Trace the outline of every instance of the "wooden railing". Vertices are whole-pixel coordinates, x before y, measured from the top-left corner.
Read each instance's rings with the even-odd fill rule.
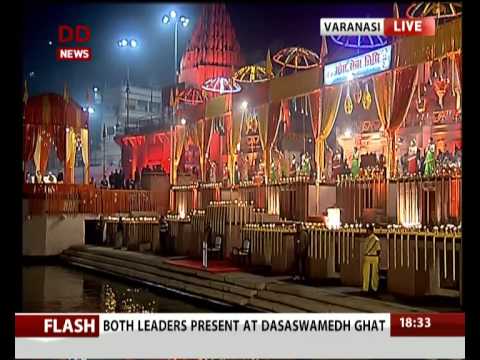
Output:
[[[396,180],[397,188],[397,214],[398,222],[402,224],[409,225],[421,224],[426,225],[438,225],[450,223],[460,224],[462,216],[462,180],[461,176],[453,175],[455,176],[446,175],[448,176],[439,176],[432,178],[426,178],[412,177],[400,178]]]
[[[410,276],[417,276],[430,279],[421,286],[422,290],[416,284],[412,293],[426,293],[435,289],[444,289],[456,291],[458,295],[462,290],[462,231],[458,228],[412,229],[391,227],[375,229],[375,233],[380,238],[381,246],[379,268],[387,271],[393,292],[402,292],[403,283],[411,280]],[[359,227],[347,226],[334,230],[327,229],[319,224],[310,223],[306,225],[309,238],[308,257],[312,262],[313,270],[323,269],[322,277],[334,277],[340,275],[344,281],[345,269],[351,266],[350,270],[358,279],[357,285],[361,284],[361,274],[359,270],[362,263],[366,230]],[[251,240],[252,252],[259,259],[269,265],[273,256],[280,253],[286,259],[294,256],[293,247],[293,237],[295,230],[291,224],[248,224],[242,228],[242,238]],[[286,235],[291,235],[287,240]]]
[[[152,212],[160,214],[165,214],[168,209],[168,199],[165,199],[165,193],[152,191],[132,190],[118,190],[98,189],[92,186],[83,186],[60,184],[25,184],[23,194],[23,198],[27,200],[28,213],[37,215],[44,214],[54,215],[57,214],[102,214],[106,215],[120,213],[145,212]]]
[[[386,198],[387,188],[387,179],[382,175],[377,175],[367,178],[360,178],[354,179],[347,177],[339,178],[337,182],[337,204],[342,210],[342,222],[361,222],[365,216],[365,209],[375,209],[383,213],[381,214],[386,216],[386,210],[387,202]]]

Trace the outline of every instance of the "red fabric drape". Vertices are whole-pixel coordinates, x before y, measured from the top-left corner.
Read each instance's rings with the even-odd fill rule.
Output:
[[[38,134],[43,133],[41,163],[41,168],[46,170],[49,152],[52,146],[47,146],[47,137],[50,136],[53,143],[55,144],[57,156],[60,161],[65,161],[66,153],[66,127],[73,127],[77,133],[82,128],[88,128],[88,113],[81,110],[80,106],[72,100],[66,102],[62,95],[49,93],[49,94],[34,96],[29,98],[25,107],[23,159],[26,161],[31,160],[35,151]]]
[[[318,137],[319,131],[318,133],[319,120],[320,98],[320,91],[312,92],[309,96],[310,105],[311,117],[311,122],[313,131],[313,135],[315,139]]]
[[[457,68],[458,76],[460,83],[461,88],[463,84],[462,61],[462,58],[461,53],[457,53],[456,55],[455,53],[455,64]]]
[[[276,138],[278,127],[278,126],[280,119],[280,112],[281,106],[280,102],[272,102],[274,103],[270,103],[268,113],[268,123],[267,140],[267,144],[269,150],[272,146]]]
[[[286,99],[281,101],[281,105],[282,119],[283,123],[284,121],[284,126],[285,132],[289,131],[291,127],[291,119],[290,114],[289,99]]]
[[[389,132],[395,131],[399,128],[405,117],[408,110],[415,87],[417,79],[417,66],[411,66],[403,69],[395,70],[396,74],[395,85],[393,96],[392,112],[388,129]]]
[[[47,169],[49,156],[51,148],[51,141],[47,134],[46,134],[42,137],[41,146],[42,146],[40,158],[40,170],[42,174],[45,174]]]
[[[37,142],[37,138],[39,133],[39,126],[32,124],[24,124],[23,129],[24,134],[23,135],[23,159],[25,162],[33,159],[34,154],[35,150],[35,146]]]
[[[53,138],[56,148],[56,152],[57,156],[60,161],[65,161],[66,153],[66,130],[63,126],[57,125],[58,126],[54,126]]]

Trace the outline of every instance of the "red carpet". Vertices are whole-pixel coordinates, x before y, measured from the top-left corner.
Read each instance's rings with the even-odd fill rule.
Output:
[[[206,271],[214,273],[227,272],[234,272],[241,271],[241,269],[233,265],[230,261],[226,260],[209,260],[208,263],[208,268]],[[166,263],[173,265],[192,269],[197,270],[205,270],[202,266],[202,261],[194,259],[183,259],[179,260],[167,260]]]

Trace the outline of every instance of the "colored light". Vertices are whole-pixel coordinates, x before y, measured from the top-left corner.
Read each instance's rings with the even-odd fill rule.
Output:
[[[137,41],[135,39],[131,39],[133,40],[130,40],[130,45],[132,48],[136,48],[137,46]]]
[[[186,18],[185,19],[182,23],[183,26],[186,27],[188,26],[189,20],[190,19]]]
[[[351,131],[350,129],[346,129],[344,135],[346,137],[351,137]]]
[[[165,15],[164,15],[162,19],[162,22],[165,24],[169,23],[170,19],[169,16]]]
[[[246,110],[248,106],[248,102],[247,101],[243,101],[241,105],[242,109],[245,110]]]
[[[93,90],[96,94],[99,90],[99,88],[97,87],[93,87]]]
[[[173,18],[175,18],[177,14],[176,13],[173,9],[170,13],[170,17]]]
[[[186,119],[184,118],[181,119],[181,124],[184,125],[186,124]]]
[[[93,107],[88,107],[88,112],[89,114],[93,114],[95,111]]]
[[[124,40],[121,40],[121,47],[126,47],[128,45],[128,41],[126,39],[122,39]]]

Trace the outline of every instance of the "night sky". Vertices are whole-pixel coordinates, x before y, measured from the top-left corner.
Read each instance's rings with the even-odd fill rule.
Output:
[[[94,85],[119,86],[125,79],[128,60],[130,67],[131,83],[142,86],[168,86],[173,80],[173,26],[161,24],[162,16],[174,8],[178,15],[188,16],[191,20],[188,28],[179,28],[179,59],[185,47],[200,13],[201,3],[147,3],[143,4],[115,3],[96,4],[92,3],[79,5],[67,4],[38,4],[32,3],[25,7],[23,45],[23,76],[27,78],[30,96],[45,92],[63,93],[64,83],[68,83],[72,96],[80,103],[86,102],[86,92]],[[264,60],[267,48],[271,49],[272,55],[281,48],[298,45],[308,48],[318,53],[321,42],[319,24],[321,17],[392,17],[392,3],[360,4],[299,4],[265,3],[261,5],[250,3],[226,4],[242,50],[248,64]],[[55,56],[58,38],[57,31],[60,24],[86,24],[91,28],[92,38],[88,46],[92,47],[93,61],[86,63],[57,62]],[[117,47],[116,41],[125,37],[138,39],[139,45],[138,49],[122,49]],[[329,52],[335,51],[335,44],[329,42]],[[400,9],[402,14],[406,6],[401,4]],[[29,72],[35,72],[31,78]]]

